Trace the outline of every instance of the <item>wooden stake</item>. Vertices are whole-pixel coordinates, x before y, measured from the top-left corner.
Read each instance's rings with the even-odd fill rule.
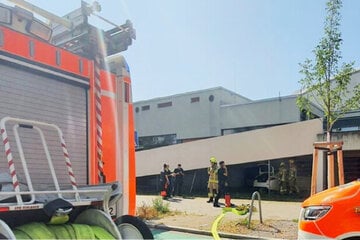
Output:
[[[334,187],[335,186],[334,169],[334,157],[333,153],[329,152],[327,157],[328,163],[328,188]]]
[[[312,195],[316,193],[317,184],[317,180],[318,164],[318,150],[314,148],[313,155],[312,173],[311,186],[311,192],[310,194]]]
[[[339,185],[345,184],[344,183],[344,173],[343,158],[343,154],[342,149],[341,149],[337,151],[338,169]]]

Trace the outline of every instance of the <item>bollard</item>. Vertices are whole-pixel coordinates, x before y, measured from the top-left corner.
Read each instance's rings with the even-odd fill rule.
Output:
[[[257,191],[255,191],[252,195],[252,196],[251,200],[252,199],[249,212],[249,219],[247,227],[250,228],[251,219],[252,215],[254,202],[256,195],[258,199],[259,211],[260,219],[260,223],[263,223],[262,218],[261,200],[260,193]]]

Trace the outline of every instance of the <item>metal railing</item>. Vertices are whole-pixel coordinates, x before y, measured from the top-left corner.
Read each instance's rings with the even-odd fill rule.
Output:
[[[263,223],[262,217],[261,200],[260,193],[258,191],[254,191],[256,192],[253,192],[251,200],[251,203],[249,211],[249,220],[247,226],[249,228],[250,228],[251,220],[253,211],[254,201],[256,196],[257,196],[258,202],[259,213],[260,219],[260,223]]]
[[[112,189],[112,185],[107,184],[95,186],[87,186],[78,188],[67,149],[61,129],[56,125],[42,122],[16,118],[5,117],[0,120],[0,132],[3,142],[10,172],[13,187],[13,191],[8,192],[4,191],[0,191],[0,197],[16,197],[16,202],[10,202],[4,201],[0,203],[0,207],[7,206],[15,210],[19,208],[27,208],[31,207],[36,208],[42,208],[43,204],[41,200],[40,203],[37,198],[39,195],[54,194],[59,198],[64,198],[64,194],[69,194],[74,196],[65,198],[75,206],[88,205],[93,201],[101,201],[105,211],[108,212],[110,198],[115,189]],[[20,128],[24,128],[35,131],[39,135],[44,152],[45,152],[46,160],[51,178],[55,187],[55,190],[51,190],[39,191],[34,189],[32,180],[28,168],[28,162],[26,160],[18,129]],[[72,187],[71,189],[61,189],[55,171],[52,158],[48,148],[46,140],[41,127],[49,128],[54,130],[58,133],[59,146],[62,150],[64,160],[67,170],[67,174]],[[6,122],[10,122],[14,123],[12,130],[13,130],[21,164],[23,169],[28,190],[22,191],[20,189],[20,184],[14,164],[15,160],[13,156],[6,128]],[[29,200],[23,200],[24,195],[30,196]],[[83,193],[83,197],[79,196]]]

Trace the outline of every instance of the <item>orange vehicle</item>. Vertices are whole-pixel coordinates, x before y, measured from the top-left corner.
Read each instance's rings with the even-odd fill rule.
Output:
[[[346,184],[331,188],[316,194],[310,197],[303,202],[299,220],[299,224],[298,239],[360,239],[360,181],[358,180]]]
[[[61,217],[71,223],[89,223],[99,218],[97,224],[103,224],[115,238],[152,238],[152,234],[145,224],[135,217],[136,190],[134,122],[129,68],[125,60],[119,53],[130,45],[135,33],[129,21],[106,32],[88,24],[88,16],[96,9],[100,9],[99,5],[91,6],[84,2],[80,8],[61,18],[43,10],[22,0],[9,0],[19,5],[11,6],[0,4],[0,131],[3,147],[0,151],[0,238],[14,238],[13,229],[32,222],[49,223],[49,217]],[[33,11],[38,14],[43,14],[53,23],[49,25],[34,17]],[[51,216],[46,206],[53,201],[66,207],[51,206]]]

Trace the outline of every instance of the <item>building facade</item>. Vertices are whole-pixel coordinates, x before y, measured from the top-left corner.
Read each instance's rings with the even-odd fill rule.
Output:
[[[146,149],[161,146],[176,144],[194,140],[207,138],[221,135],[221,114],[220,110],[221,106],[229,104],[239,104],[252,101],[238,94],[221,87],[192,92],[137,102],[134,103],[135,115],[135,125],[139,140],[140,147]]]
[[[300,111],[296,104],[297,95],[293,95],[253,101],[223,88],[216,88],[134,103],[137,108],[135,112],[137,130],[141,139],[161,137],[172,134],[174,138],[166,144],[157,146],[172,145],[150,150],[157,145],[148,146],[144,145],[145,151],[137,151],[137,177],[139,191],[154,193],[157,189],[159,172],[163,163],[168,163],[173,168],[180,162],[188,174],[184,184],[188,190],[206,194],[207,168],[210,156],[215,156],[220,160],[224,160],[229,166],[231,187],[235,193],[248,189],[248,174],[258,166],[264,164],[272,165],[277,173],[280,163],[293,159],[298,167],[298,183],[303,197],[307,197],[310,191],[311,173],[313,157],[313,142],[325,141],[323,113],[318,105],[312,103],[312,117],[317,118],[307,122],[306,114]],[[360,109],[348,113],[336,122],[333,129],[333,141],[344,141],[344,161],[345,181],[349,182],[360,177]],[[319,179],[317,188],[321,190],[326,184],[326,152],[318,162],[321,166],[318,173]],[[351,89],[360,82],[360,70],[353,74],[349,89],[349,97],[352,93]],[[149,109],[158,107],[153,113],[141,111],[141,107],[149,105]],[[165,108],[160,107],[165,102],[169,102]],[[232,96],[226,99],[223,95]]]
[[[236,93],[221,87],[198,91],[186,93],[143,101],[135,102],[135,124],[139,142],[139,149],[142,150],[213,137],[239,132],[285,124],[306,120],[296,105],[296,101],[297,95],[273,98],[257,101],[253,101]],[[321,117],[323,112],[314,106],[314,116]]]

